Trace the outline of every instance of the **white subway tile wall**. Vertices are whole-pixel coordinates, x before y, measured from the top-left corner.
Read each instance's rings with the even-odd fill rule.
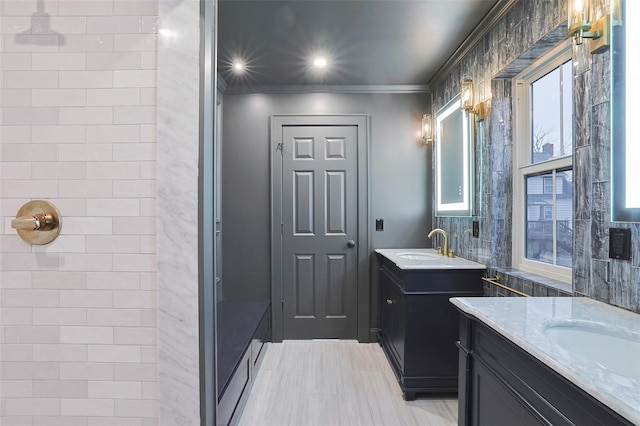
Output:
[[[0,8],[0,282],[0,424],[15,425],[149,426],[158,424],[156,238],[156,101],[158,0],[0,0]],[[63,230],[57,240],[45,246],[31,246],[20,239],[9,224],[21,205],[31,199],[49,199],[60,209]]]

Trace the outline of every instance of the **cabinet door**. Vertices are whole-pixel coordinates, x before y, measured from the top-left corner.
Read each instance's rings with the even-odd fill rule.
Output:
[[[379,269],[380,307],[380,333],[386,341],[389,341],[389,336],[392,325],[392,304],[390,292],[390,286],[393,284],[388,276],[383,269]]]
[[[406,336],[405,329],[405,296],[401,289],[393,282],[391,282],[389,296],[390,294],[391,306],[391,314],[392,318],[389,338],[392,347],[398,356],[399,362],[404,374],[405,374],[405,340]]]
[[[403,369],[404,353],[404,337],[405,333],[404,314],[404,295],[391,276],[385,269],[381,268],[379,276],[381,300],[380,314],[381,322],[380,328],[384,339],[387,343],[389,349],[392,353],[398,363],[399,368]]]
[[[511,426],[515,425],[526,426],[549,425],[543,418],[512,389],[505,385],[480,363],[472,360],[472,375],[470,383],[472,387],[471,396],[470,413],[467,413],[472,426]]]
[[[458,338],[459,324],[459,316],[453,304],[449,303],[449,298],[457,296],[453,293],[448,294],[405,294],[405,307],[407,314],[406,331],[405,329],[407,343],[411,345],[411,350],[407,351],[405,359],[406,369],[405,374],[409,376],[438,378],[438,380],[451,380],[451,386],[455,387],[455,383],[458,372],[457,358],[458,350],[455,343]],[[434,381],[433,386],[437,386]]]

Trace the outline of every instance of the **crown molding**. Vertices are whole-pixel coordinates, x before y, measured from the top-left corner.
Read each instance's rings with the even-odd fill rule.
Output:
[[[429,82],[429,87],[436,87],[449,75],[460,62],[483,37],[505,16],[508,11],[518,0],[499,0],[489,11],[455,51],[440,68]]]
[[[294,86],[256,86],[240,87],[228,86],[225,94],[299,94],[320,93],[343,94],[398,94],[421,93],[430,93],[430,89],[428,85],[296,85]]]

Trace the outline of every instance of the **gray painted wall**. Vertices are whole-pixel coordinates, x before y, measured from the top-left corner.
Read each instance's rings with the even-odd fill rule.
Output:
[[[368,114],[370,118],[370,239],[372,248],[431,247],[430,242],[426,236],[431,227],[431,146],[423,146],[418,135],[421,115],[429,109],[430,96],[424,93],[404,94],[249,94],[237,95],[225,94],[223,109],[222,204],[223,229],[222,233],[223,293],[225,299],[270,298],[270,257],[269,130],[269,117],[274,114]],[[377,284],[376,263],[372,260],[372,295],[371,326],[376,327],[377,309]],[[384,232],[375,232],[375,218],[384,218]]]

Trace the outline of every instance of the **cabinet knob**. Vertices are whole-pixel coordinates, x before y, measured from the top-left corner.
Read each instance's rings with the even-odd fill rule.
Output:
[[[386,299],[386,303],[389,305],[392,305],[393,303],[394,302],[390,299]]]

